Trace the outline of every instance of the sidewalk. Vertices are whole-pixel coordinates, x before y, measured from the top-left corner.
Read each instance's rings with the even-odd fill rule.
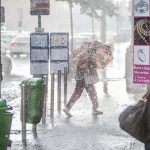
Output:
[[[21,140],[21,131],[16,129],[12,131],[10,137],[12,141],[12,147],[7,150],[24,150],[22,149],[29,150],[144,150],[143,144],[139,142],[130,136],[120,129],[118,119],[120,113],[124,108],[130,104],[134,103],[140,97],[141,93],[137,94],[131,93],[126,93],[126,87],[124,78],[119,80],[111,80],[104,82],[100,82],[96,84],[96,88],[98,93],[99,101],[99,107],[103,112],[104,114],[97,117],[92,116],[91,111],[91,102],[85,91],[79,100],[72,109],[71,112],[74,116],[71,118],[67,118],[63,112],[59,115],[57,112],[57,107],[55,104],[55,120],[53,129],[50,123],[50,118],[49,101],[47,106],[47,123],[45,128],[40,123],[37,127],[37,132],[38,136],[35,140],[32,134],[31,127],[27,132],[27,147],[23,148]],[[74,84],[72,84],[72,88],[68,87],[68,99],[73,91]]]
[[[50,98],[48,98],[47,107],[47,120],[45,128],[41,123],[37,125],[37,134],[38,138],[34,139],[31,128],[33,126],[29,125],[27,127],[27,146],[23,147],[21,140],[21,133],[20,112],[20,108],[19,104],[21,99],[20,90],[19,86],[11,91],[12,88],[9,89],[9,95],[13,96],[14,92],[17,98],[5,97],[9,100],[14,100],[8,103],[14,107],[14,115],[11,134],[10,137],[12,141],[12,147],[7,150],[144,150],[143,144],[139,142],[126,133],[120,129],[118,119],[119,115],[124,108],[129,105],[136,102],[141,96],[140,90],[136,91],[138,87],[132,91],[135,93],[126,93],[126,83],[124,78],[125,74],[125,58],[126,46],[123,42],[123,44],[113,49],[115,50],[113,54],[114,58],[113,63],[107,66],[107,72],[103,71],[99,73],[100,81],[96,86],[97,91],[99,100],[99,107],[103,112],[104,114],[97,117],[92,116],[91,111],[92,106],[89,98],[85,91],[79,100],[71,110],[73,117],[69,119],[63,112],[59,115],[57,112],[57,107],[55,104],[55,116],[54,127],[52,128],[50,120]],[[71,95],[74,89],[74,83],[70,83],[68,80],[68,100]],[[18,83],[12,82],[11,88],[15,85],[19,85]],[[55,93],[55,102],[56,100],[57,93]],[[62,92],[62,102],[63,100],[63,90]]]

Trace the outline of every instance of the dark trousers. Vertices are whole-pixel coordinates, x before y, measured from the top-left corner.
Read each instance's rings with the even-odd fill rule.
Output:
[[[72,107],[75,103],[80,97],[83,92],[84,88],[85,88],[91,100],[93,106],[93,110],[96,110],[98,107],[98,102],[97,93],[95,88],[94,85],[89,85],[87,86],[85,85],[85,81],[83,80],[77,80],[76,82],[76,86],[74,92],[70,98],[69,101],[66,106],[68,109],[71,109]]]
[[[150,93],[147,98],[148,102],[147,100],[147,108],[146,113],[146,117],[147,131],[148,129],[147,136],[145,146],[145,150],[150,150]]]
[[[146,143],[145,146],[145,150],[150,150],[150,143]]]

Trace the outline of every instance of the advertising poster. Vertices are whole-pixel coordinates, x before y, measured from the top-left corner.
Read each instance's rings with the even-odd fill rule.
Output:
[[[148,0],[134,0],[133,7],[134,7],[133,12],[133,49],[134,54],[133,73],[133,82],[136,83],[146,84],[150,84],[150,1]]]

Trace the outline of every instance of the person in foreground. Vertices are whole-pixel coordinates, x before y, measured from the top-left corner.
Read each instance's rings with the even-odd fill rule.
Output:
[[[91,100],[93,106],[92,107],[92,114],[95,115],[99,115],[104,113],[98,110],[98,99],[96,90],[94,84],[98,82],[99,80],[97,72],[97,67],[96,63],[92,57],[96,50],[91,48],[91,49],[88,50],[89,52],[82,55],[82,56],[77,63],[76,76],[75,78],[76,82],[75,90],[74,91],[68,102],[63,110],[66,114],[68,117],[72,117],[72,113],[71,115],[70,111],[72,107],[75,103],[80,97],[83,92],[84,88],[85,88]]]
[[[145,150],[150,150],[150,84],[147,85],[147,90],[145,94],[142,96],[144,97],[142,97],[145,102],[147,102],[146,117],[147,130],[148,130],[147,134],[146,141],[144,144],[145,146]]]

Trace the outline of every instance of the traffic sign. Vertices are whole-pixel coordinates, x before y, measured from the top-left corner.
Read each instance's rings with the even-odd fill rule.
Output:
[[[31,15],[49,15],[49,4],[50,6],[49,0],[30,0],[31,9],[30,12]]]

